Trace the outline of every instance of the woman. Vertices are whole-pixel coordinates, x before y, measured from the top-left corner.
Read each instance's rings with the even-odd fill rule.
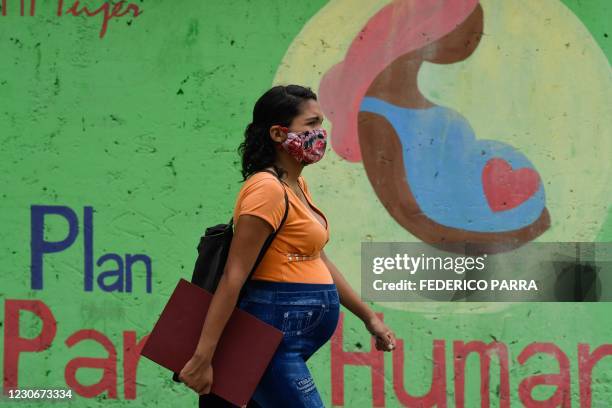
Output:
[[[316,163],[322,158],[327,144],[326,133],[321,127],[323,116],[315,94],[310,89],[295,85],[274,87],[261,96],[254,106],[252,123],[246,128],[244,141],[241,145],[243,185],[238,195],[234,211],[235,231],[224,272],[210,306],[196,351],[179,374],[181,380],[200,395],[209,393],[214,377],[211,362],[218,340],[237,300],[238,295],[267,237],[280,226],[285,210],[284,191],[289,197],[289,211],[285,222],[249,281],[239,307],[283,331],[284,337],[253,395],[254,406],[269,407],[324,407],[306,364],[307,359],[331,338],[338,321],[340,303],[362,320],[367,330],[376,337],[376,349],[387,351],[394,350],[396,336],[356,294],[322,249],[329,240],[329,226],[327,218],[313,203],[307,184],[301,174],[305,165]]]

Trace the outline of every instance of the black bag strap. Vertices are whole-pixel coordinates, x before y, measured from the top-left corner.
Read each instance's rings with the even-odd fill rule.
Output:
[[[283,185],[285,202],[285,212],[281,223],[278,228],[269,235],[264,244],[256,260],[254,265],[249,274],[245,283],[241,289],[237,302],[240,303],[240,301],[246,292],[245,291],[246,284],[250,279],[272,242],[275,237],[284,224],[288,215],[289,203],[287,193],[285,187]],[[181,382],[178,377],[178,373],[174,372],[172,377],[173,381],[177,382]],[[280,179],[277,174],[269,170],[266,169],[262,170],[270,173],[276,176],[279,181],[284,184]],[[228,224],[231,228],[233,221],[233,215]]]
[[[283,186],[285,203],[285,212],[282,220],[278,228],[270,234],[264,243],[256,260],[253,267],[250,272],[240,293],[237,302],[239,303],[243,296],[245,292],[245,288],[246,284],[251,278],[251,277],[261,261],[272,242],[284,224],[286,219],[288,215],[289,206],[289,202],[287,192],[283,182],[280,179],[277,174],[269,170],[265,169],[262,170],[270,173],[276,176],[279,181]],[[233,218],[230,221],[230,225],[231,225]]]

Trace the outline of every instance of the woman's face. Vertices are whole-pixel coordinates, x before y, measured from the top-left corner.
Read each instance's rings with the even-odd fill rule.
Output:
[[[424,47],[420,50],[420,54],[425,61],[440,64],[447,64],[461,61],[470,56],[479,44],[483,31],[483,9],[479,3],[469,17],[454,30],[440,39]]]
[[[291,157],[303,165],[311,164],[320,160],[323,156],[326,146],[326,131],[320,131],[310,132],[316,129],[320,129],[323,121],[323,114],[319,104],[316,100],[308,99],[299,104],[299,113],[291,122],[287,128],[280,125],[275,125],[270,128],[270,137],[276,144],[277,153]],[[294,135],[294,133],[303,133],[299,135]],[[290,134],[293,136],[288,140]]]

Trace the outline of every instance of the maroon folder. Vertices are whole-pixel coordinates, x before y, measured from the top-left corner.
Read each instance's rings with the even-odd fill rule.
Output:
[[[220,338],[212,360],[213,372],[213,381],[211,392],[239,406],[247,404],[283,337],[283,332],[240,309],[235,308]],[[195,351],[209,306],[213,295],[206,290],[181,278],[142,349],[141,355],[178,374]]]

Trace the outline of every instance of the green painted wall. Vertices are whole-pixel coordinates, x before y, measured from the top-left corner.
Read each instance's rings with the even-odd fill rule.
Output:
[[[228,221],[240,185],[238,147],[255,99],[274,83],[286,52],[304,25],[326,5],[324,1],[294,2],[264,0],[156,2],[138,2],[142,15],[111,18],[105,34],[100,38],[103,16],[56,16],[57,2],[37,2],[35,16],[19,16],[19,2],[8,0],[6,16],[0,15],[0,153],[1,206],[0,218],[0,346],[6,351],[8,304],[17,300],[41,301],[57,320],[57,330],[47,349],[19,357],[19,386],[23,388],[66,388],[65,367],[75,357],[107,357],[107,351],[95,340],[87,340],[70,347],[64,341],[80,329],[94,329],[108,338],[117,352],[116,395],[106,392],[88,397],[78,396],[70,403],[81,408],[108,405],[165,406],[196,404],[196,395],[145,358],[139,362],[135,387],[126,392],[124,371],[126,331],[140,339],[149,332],[179,277],[190,278],[198,239],[205,226]],[[555,359],[542,354],[520,366],[516,357],[532,342],[554,343],[569,357],[572,406],[579,406],[578,343],[589,344],[592,349],[611,343],[610,306],[606,304],[535,304],[473,305],[453,309],[435,304],[418,310],[373,304],[404,343],[404,387],[413,394],[425,394],[431,385],[433,340],[445,341],[448,406],[454,406],[452,341],[497,340],[509,347],[511,406],[520,406],[517,387],[524,378],[537,374],[559,372]],[[31,279],[34,206],[64,206],[76,213],[79,229],[75,241],[63,251],[44,256],[42,290],[33,289]],[[142,254],[151,259],[151,294],[146,291],[146,270],[141,262],[133,268],[133,292],[103,292],[95,282],[99,274],[116,266],[114,260],[97,267],[95,260],[112,253],[125,260],[127,254]],[[369,366],[346,366],[344,379],[334,378],[334,403],[350,407],[372,407],[375,395]],[[608,28],[611,4],[604,0],[567,0],[563,1],[580,20],[609,60],[611,51]],[[330,189],[323,179],[312,190],[330,216],[332,231],[329,250],[340,269],[356,283],[359,275],[347,266],[352,253],[343,252],[344,240],[334,242],[333,230],[350,221],[342,218],[342,189]],[[332,406],[331,348],[328,344],[308,362],[326,405]],[[593,408],[612,405],[612,358],[603,358],[593,371]],[[354,316],[344,313],[344,351],[369,352],[369,335]],[[472,356],[467,360],[466,407],[480,407],[481,390],[478,358]],[[84,291],[86,244],[85,207],[93,207],[93,291]],[[384,400],[387,407],[401,406],[394,389],[392,354],[384,353]],[[48,241],[62,241],[68,234],[68,222],[59,216],[47,216],[42,237]],[[25,311],[19,314],[19,336],[33,339],[44,329],[40,319]],[[596,241],[612,241],[612,206],[596,237]],[[77,379],[84,384],[93,384],[102,377],[99,369],[79,369]],[[494,357],[491,369],[491,406],[497,406],[498,364]],[[610,110],[600,117],[602,139],[610,136]],[[554,389],[543,387],[533,395],[544,400]],[[357,246],[368,231],[360,230],[349,244]],[[2,353],[0,362],[6,382],[7,354]],[[337,209],[324,197],[327,191],[339,203]],[[104,3],[90,0],[91,9]],[[42,406],[34,401],[19,406]]]

